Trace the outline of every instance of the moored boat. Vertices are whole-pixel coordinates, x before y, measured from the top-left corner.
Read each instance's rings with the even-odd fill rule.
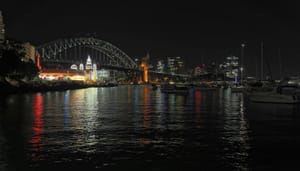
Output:
[[[231,88],[231,92],[244,92],[246,89],[246,87],[242,85],[240,86],[233,86],[229,88]]]
[[[194,88],[194,90],[207,91],[214,91],[219,89],[219,87],[204,87],[200,86],[196,86],[192,88]]]
[[[179,94],[188,94],[189,92],[189,88],[187,86],[178,84],[179,85],[173,84],[164,84],[166,85],[161,85],[160,89],[162,93],[166,93]]]
[[[249,100],[253,102],[266,103],[275,103],[292,104],[296,104],[300,102],[300,100],[299,96],[290,94],[281,94],[274,92],[255,92],[257,93],[252,93],[249,98],[251,99]]]

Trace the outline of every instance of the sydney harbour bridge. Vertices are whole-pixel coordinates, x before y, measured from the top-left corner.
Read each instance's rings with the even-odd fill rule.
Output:
[[[86,63],[87,57],[91,58],[93,65],[97,67],[97,69],[106,69],[124,73],[127,79],[132,80],[140,79],[144,82],[152,81],[155,79],[162,79],[163,77],[176,78],[187,78],[187,75],[172,74],[157,72],[153,70],[148,70],[148,61],[143,61],[142,63],[138,63],[117,47],[110,43],[106,41],[101,40],[94,37],[79,37],[75,38],[60,39],[47,43],[37,47],[38,54],[39,58],[39,66],[41,67],[41,71],[44,71],[48,69],[65,70],[70,70],[70,66],[79,66]]]

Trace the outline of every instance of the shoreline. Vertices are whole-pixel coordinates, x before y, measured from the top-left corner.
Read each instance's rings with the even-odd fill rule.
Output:
[[[80,89],[84,88],[93,87],[93,86],[80,82],[66,81],[58,81],[54,82],[44,81],[37,81],[25,82],[15,81],[13,84],[6,81],[1,81],[0,84],[0,94],[10,94],[29,93],[41,92],[56,91],[63,91],[76,89]]]

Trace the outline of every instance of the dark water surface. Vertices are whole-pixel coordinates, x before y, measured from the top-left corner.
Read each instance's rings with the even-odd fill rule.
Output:
[[[51,170],[55,169],[104,170],[271,170],[300,169],[300,114],[299,105],[258,104],[249,102],[243,94],[230,92],[230,90],[208,91],[191,91],[188,96],[162,94],[159,90],[152,90],[150,86],[132,86],[105,87],[107,88],[92,88],[68,91],[37,93],[1,96],[0,105],[0,170]]]

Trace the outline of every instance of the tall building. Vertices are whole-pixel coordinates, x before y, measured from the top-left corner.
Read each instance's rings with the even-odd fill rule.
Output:
[[[0,44],[4,44],[3,43],[5,40],[5,31],[3,18],[1,10],[0,12]]]
[[[164,72],[164,69],[165,65],[163,60],[160,60],[157,62],[156,71],[162,73]]]
[[[176,65],[177,71],[176,71],[178,74],[182,74],[184,71],[184,63],[183,58],[179,57],[176,57]]]
[[[90,81],[93,80],[92,74],[93,72],[93,68],[92,61],[89,55],[88,56],[85,67],[86,77],[86,79]]]
[[[184,72],[184,63],[182,58],[178,56],[179,57],[168,57],[167,64],[168,70],[170,74],[179,74]]]
[[[167,65],[168,71],[170,74],[175,74],[176,70],[175,59],[174,57],[168,57],[167,61]]]

